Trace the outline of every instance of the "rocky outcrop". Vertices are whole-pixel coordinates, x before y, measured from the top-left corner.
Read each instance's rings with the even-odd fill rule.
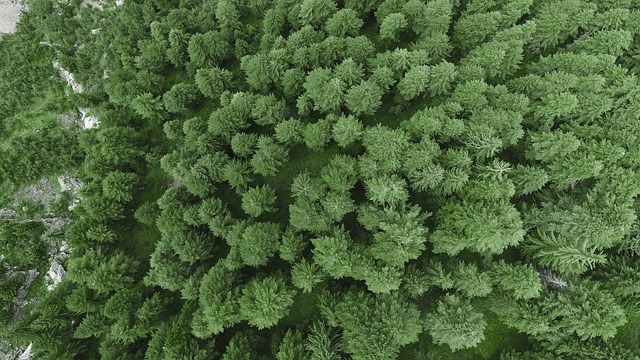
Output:
[[[47,290],[51,291],[55,289],[55,288],[66,276],[66,272],[62,265],[55,259],[51,264],[50,268],[45,276],[45,281],[47,284]]]
[[[25,350],[21,353],[17,359],[18,360],[28,360],[32,357],[31,356],[32,343],[29,343],[29,344]]]
[[[70,72],[63,68],[57,60],[52,63],[53,67],[57,70],[60,77],[66,81],[68,85],[70,85],[74,93],[82,93],[84,90],[83,86],[76,81],[73,73]]]
[[[5,34],[9,34],[15,32],[17,22],[18,22],[20,14],[23,12],[28,11],[25,1],[7,0],[0,0],[0,35]]]
[[[25,280],[18,290],[17,296],[15,301],[16,309],[14,313],[12,318],[12,322],[18,321],[22,316],[22,309],[27,305],[35,302],[35,299],[27,299],[28,288],[34,280],[39,274],[38,270],[33,269],[23,272]]]
[[[17,210],[20,211],[19,207],[22,200],[29,202],[40,204],[44,207],[46,212],[49,212],[49,204],[57,198],[58,194],[53,182],[46,178],[42,178],[37,183],[30,185],[16,193],[12,203],[12,207]],[[25,211],[25,208],[21,209]]]
[[[62,263],[64,260],[70,257],[72,249],[71,248],[66,241],[62,241],[59,246],[54,245],[53,244],[49,250],[49,255],[51,259],[51,263],[50,267],[48,271],[45,275],[45,282],[47,285],[47,290],[52,291],[66,276],[66,271],[63,266]]]
[[[67,191],[75,195],[80,188],[81,188],[83,184],[82,180],[78,178],[74,178],[67,175],[60,175],[57,180],[60,186],[62,193]]]
[[[84,129],[98,128],[100,124],[100,123],[99,119],[95,116],[93,116],[89,115],[91,111],[91,109],[85,108],[79,108],[78,111],[79,111],[81,116],[80,121],[80,126]]]

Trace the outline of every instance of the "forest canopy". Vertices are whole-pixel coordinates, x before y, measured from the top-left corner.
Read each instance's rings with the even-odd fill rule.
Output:
[[[624,0],[207,0],[81,1],[30,0],[14,34],[0,36],[0,247],[5,272],[0,278],[1,339],[15,349],[29,346],[35,359],[372,359],[640,359],[640,80],[640,3]],[[83,187],[44,206],[12,199],[22,188],[68,173],[81,181]],[[67,277],[51,291],[41,279],[33,282],[17,317],[15,299],[24,288],[22,274],[33,268],[46,274],[52,255],[48,249],[63,240],[72,250],[61,262]],[[62,123],[59,115],[80,110],[84,119],[89,108],[100,124],[87,128]],[[84,90],[80,93],[59,78],[54,62],[73,74]],[[52,231],[50,219],[67,219]]]

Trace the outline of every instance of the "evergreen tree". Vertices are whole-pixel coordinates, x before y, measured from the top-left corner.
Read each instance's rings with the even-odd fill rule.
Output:
[[[266,212],[273,212],[277,210],[274,206],[276,199],[275,191],[273,191],[267,184],[262,186],[248,189],[243,195],[242,200],[242,208],[249,216],[256,217]]]
[[[211,69],[198,69],[195,76],[195,82],[200,92],[204,95],[213,99],[218,99],[220,96],[227,88],[230,85],[233,73],[225,69],[215,68]]]
[[[316,285],[324,281],[325,275],[320,267],[314,263],[310,263],[305,259],[301,259],[303,260],[293,265],[291,271],[291,280],[293,285],[301,290],[305,293],[310,293]]]
[[[350,36],[357,36],[364,23],[359,17],[357,12],[352,9],[345,8],[338,11],[326,22],[325,29],[329,35],[341,37]]]
[[[250,163],[255,173],[264,176],[274,176],[284,164],[288,157],[288,150],[285,148],[277,144],[271,137],[262,136],[257,139],[257,149],[251,159]]]
[[[238,301],[240,295],[239,290],[235,287],[237,284],[237,278],[235,273],[224,266],[223,262],[218,262],[204,276],[201,281],[199,291],[199,308],[194,315],[192,327],[194,335],[200,338],[206,338],[212,335],[221,333],[224,329],[234,325],[242,320],[240,313]]]
[[[363,292],[349,292],[336,307],[339,325],[344,329],[342,339],[346,352],[357,358],[368,359],[396,359],[401,347],[417,341],[422,329],[419,319],[420,313],[416,306],[407,302],[397,295],[380,296],[375,298]]]
[[[287,360],[310,359],[309,355],[305,348],[304,344],[305,345],[302,333],[296,330],[288,329],[278,348],[278,350],[275,354],[275,360]]]
[[[339,146],[344,147],[348,146],[361,138],[363,131],[363,125],[358,119],[353,116],[341,116],[333,125],[332,132],[333,138]]]
[[[249,282],[242,290],[242,295],[238,300],[240,312],[248,321],[250,325],[254,326],[259,329],[269,328],[277,324],[279,320],[286,316],[293,302],[295,291],[289,289],[282,275],[272,275],[261,280],[255,279]]]
[[[487,295],[492,291],[491,278],[486,272],[481,272],[474,263],[459,262],[457,265],[453,273],[453,278],[455,282],[455,288],[459,290],[468,298],[488,296]]]
[[[280,230],[278,224],[272,223],[260,222],[244,227],[238,247],[239,253],[244,263],[247,265],[256,267],[266,265],[269,258],[273,257],[279,246],[280,240]]]
[[[534,237],[529,237],[528,241],[524,246],[524,250],[528,253],[542,265],[550,267],[555,270],[570,273],[582,273],[598,264],[606,262],[606,256],[598,252],[596,248],[584,242],[566,240],[561,237],[560,238],[553,233],[546,234],[541,233]]]
[[[494,282],[498,284],[500,288],[513,294],[516,299],[521,299],[525,300],[537,297],[541,294],[542,286],[539,273],[529,264],[509,264],[503,261],[494,263],[490,271]]]
[[[425,316],[425,328],[433,339],[436,344],[445,344],[449,346],[453,352],[475,346],[485,338],[484,333],[486,326],[486,322],[482,313],[477,312],[470,304],[454,295],[445,295],[443,300],[438,302],[436,311]]]
[[[370,81],[362,81],[361,83],[350,88],[345,96],[345,102],[348,109],[356,115],[374,115],[382,104],[381,99],[383,95],[383,90],[374,83]]]
[[[345,90],[345,85],[343,81],[338,78],[334,78],[331,69],[319,68],[309,72],[303,85],[307,95],[314,105],[312,109],[325,113],[330,113],[339,109],[343,101],[343,94]]]

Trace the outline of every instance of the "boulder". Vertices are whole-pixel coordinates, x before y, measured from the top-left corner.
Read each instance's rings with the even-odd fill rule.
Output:
[[[66,272],[65,270],[58,260],[54,260],[51,265],[45,277],[45,281],[48,283],[47,288],[51,292],[66,276]]]

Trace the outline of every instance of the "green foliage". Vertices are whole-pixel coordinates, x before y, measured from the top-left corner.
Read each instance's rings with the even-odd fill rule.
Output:
[[[108,198],[121,202],[128,202],[132,200],[133,196],[133,189],[136,185],[138,181],[138,176],[133,173],[126,173],[117,171],[109,173],[105,176],[102,182],[103,194]]]
[[[605,339],[612,339],[616,334],[617,328],[625,324],[627,320],[624,311],[611,294],[599,288],[598,284],[587,283],[579,286],[569,294],[557,293],[543,302],[543,308],[552,318],[553,329],[576,334],[582,340],[598,337]]]
[[[220,96],[227,88],[230,85],[233,73],[225,69],[215,68],[211,69],[198,69],[195,76],[195,82],[199,91],[206,96],[213,99],[218,99]]]
[[[132,284],[134,280],[133,275],[139,263],[121,252],[114,254],[107,258],[100,249],[97,250],[88,250],[80,257],[71,258],[68,262],[68,270],[67,275],[70,280],[84,285],[100,294],[108,293],[108,292],[121,289]]]
[[[278,224],[270,223],[256,223],[246,227],[243,231],[238,247],[239,253],[244,263],[247,265],[256,267],[266,265],[269,258],[273,256],[278,248],[280,240],[280,231]]]
[[[187,111],[187,107],[191,105],[195,101],[196,97],[196,87],[190,84],[183,83],[175,85],[167,92],[163,95],[163,102],[166,110],[172,113],[178,113]]]
[[[538,233],[537,236],[529,237],[528,241],[524,246],[524,250],[528,253],[542,265],[562,272],[573,273],[582,273],[592,268],[597,264],[607,263],[606,255],[598,252],[596,248],[585,242],[571,241],[560,238],[553,233]]]
[[[459,290],[468,298],[487,296],[492,290],[491,283],[491,277],[485,272],[480,272],[476,265],[472,263],[469,264],[463,262],[459,263],[454,272],[453,277],[455,284],[455,288]]]
[[[306,128],[304,124],[300,121],[295,119],[289,119],[278,123],[275,127],[275,132],[274,136],[276,140],[286,145],[294,145],[302,142],[303,131],[304,132]]]
[[[295,291],[289,289],[282,275],[272,275],[261,280],[257,279],[250,281],[242,290],[242,295],[238,300],[240,312],[248,321],[250,325],[254,326],[259,329],[269,328],[277,324],[279,320],[286,316],[293,302],[293,298]]]
[[[320,151],[327,145],[330,140],[331,133],[330,132],[331,128],[331,124],[326,120],[321,120],[314,123],[307,124],[302,132],[302,136],[304,144],[310,149],[316,151]]]
[[[445,295],[443,300],[438,302],[436,311],[425,316],[425,328],[429,333],[435,343],[448,345],[452,351],[457,351],[475,346],[485,338],[484,332],[487,324],[482,313],[476,311],[469,302],[465,301],[454,295]]]
[[[18,133],[5,139],[0,158],[0,173],[3,179],[17,185],[25,185],[36,182],[40,177],[51,175],[58,171],[77,165],[80,153],[80,149],[76,138],[64,131],[61,126],[53,121],[49,121],[36,124],[34,130]]]
[[[303,237],[289,229],[283,234],[282,240],[279,251],[282,259],[287,261],[291,263],[295,262],[305,248],[306,247],[306,243]]]
[[[400,81],[398,84],[398,91],[404,100],[409,101],[424,93],[428,86],[429,80],[431,76],[431,67],[425,65],[421,65],[410,69]]]
[[[250,163],[255,173],[264,176],[275,176],[288,158],[288,150],[275,142],[271,137],[262,136],[257,139],[257,147],[256,151],[252,157]]]
[[[506,247],[516,245],[523,240],[525,232],[522,228],[523,224],[518,212],[510,204],[492,203],[447,203],[437,212],[436,216],[441,219],[440,224],[429,239],[434,245],[434,252],[442,252],[452,255],[458,254],[462,249],[470,249],[476,252],[490,254],[501,253]]]
[[[348,109],[356,115],[374,115],[382,104],[381,99],[383,95],[383,90],[374,83],[370,81],[364,81],[350,88],[345,96],[345,102]]]
[[[390,129],[379,124],[378,126],[372,127],[365,129],[362,138],[362,143],[366,150],[365,156],[376,162],[379,170],[383,172],[387,172],[397,170],[400,166],[401,160],[404,153],[408,147],[408,134],[401,130],[395,129]]]
[[[337,7],[334,0],[305,0],[300,4],[299,17],[302,23],[302,24],[319,25],[326,21],[337,9]]]
[[[102,315],[96,314],[88,314],[82,321],[75,330],[74,337],[82,339],[87,338],[94,336],[99,336],[105,332],[108,328],[108,326],[105,322],[107,321]]]
[[[155,224],[156,219],[159,214],[159,209],[156,203],[150,202],[145,202],[135,211],[134,215],[136,219],[142,223],[147,225],[151,225]]]
[[[275,355],[275,360],[290,360],[305,359],[309,358],[308,354],[305,348],[302,333],[298,331],[289,329],[282,340]]]
[[[419,318],[421,313],[416,306],[408,303],[397,295],[382,296],[374,298],[362,292],[348,293],[336,307],[339,326],[343,328],[343,335],[342,339],[346,352],[358,358],[367,359],[393,359],[397,357],[401,347],[417,341],[422,329]]]
[[[409,24],[404,14],[400,13],[393,13],[385,17],[380,26],[380,35],[381,39],[398,40],[402,31],[407,28]]]
[[[379,225],[380,231],[374,234],[373,243],[370,249],[373,257],[384,261],[388,264],[396,266],[403,266],[407,262],[418,258],[425,249],[425,243],[427,239],[427,229],[418,220],[422,220],[415,209],[402,215],[397,223],[386,223],[384,222]]]
[[[360,19],[357,12],[352,9],[341,9],[334,14],[331,18],[326,21],[325,29],[329,35],[344,37],[347,35],[352,36],[357,36],[364,23],[362,19]]]
[[[333,138],[336,143],[342,147],[346,147],[353,143],[361,138],[363,131],[363,125],[358,119],[353,116],[341,116],[333,125],[332,132]]]
[[[293,265],[291,269],[291,281],[294,286],[300,289],[305,293],[310,293],[316,285],[320,283],[324,280],[325,276],[320,267],[314,263],[309,263],[306,259],[302,259],[302,261]]]
[[[227,328],[241,321],[242,317],[239,314],[239,306],[238,304],[239,292],[235,287],[237,282],[236,275],[233,271],[227,268],[221,263],[217,263],[203,277],[200,283],[199,292],[199,307],[195,314],[192,325],[192,331],[195,336],[201,338],[206,338],[214,334],[218,334]]]
[[[196,68],[213,68],[219,65],[221,61],[225,58],[228,51],[228,45],[222,33],[217,31],[208,31],[210,32],[195,34],[190,37],[187,50],[191,64]]]
[[[31,0],[14,33],[0,36],[0,245],[5,271],[0,282],[0,315],[5,323],[2,340],[22,348],[32,341],[33,358],[178,359],[430,359],[451,358],[634,359],[636,353],[640,239],[637,198],[640,193],[638,43],[640,13],[634,1],[534,0],[372,0],[128,1],[123,5],[104,4],[104,12],[86,4]],[[41,274],[26,288],[28,304],[14,316],[26,269],[47,273],[53,250],[65,239],[73,250],[66,261],[57,255],[68,277],[52,291],[45,291]],[[62,174],[82,178],[82,189],[58,196],[42,186]],[[78,109],[100,119],[98,128],[86,129],[71,115]],[[83,90],[60,79],[71,74]]]
[[[276,196],[274,191],[266,185],[260,187],[250,188],[243,194],[242,201],[242,208],[245,212],[247,214],[253,217],[257,217],[266,212],[273,212],[277,210],[274,206],[276,200]]]
[[[42,238],[42,236],[46,229],[44,225],[39,222],[16,222],[2,221],[0,224],[0,250],[8,263],[22,270],[28,270],[34,265],[38,266],[47,260],[47,247]]]
[[[338,78],[333,77],[333,75],[330,69],[320,68],[309,72],[303,85],[307,95],[314,105],[312,109],[325,113],[330,113],[339,109],[342,104],[344,96],[345,86],[344,82]]]
[[[529,264],[509,264],[503,261],[501,261],[494,264],[490,271],[495,283],[497,283],[501,289],[513,293],[515,298],[524,300],[537,297],[541,294],[542,286],[538,272]]]

